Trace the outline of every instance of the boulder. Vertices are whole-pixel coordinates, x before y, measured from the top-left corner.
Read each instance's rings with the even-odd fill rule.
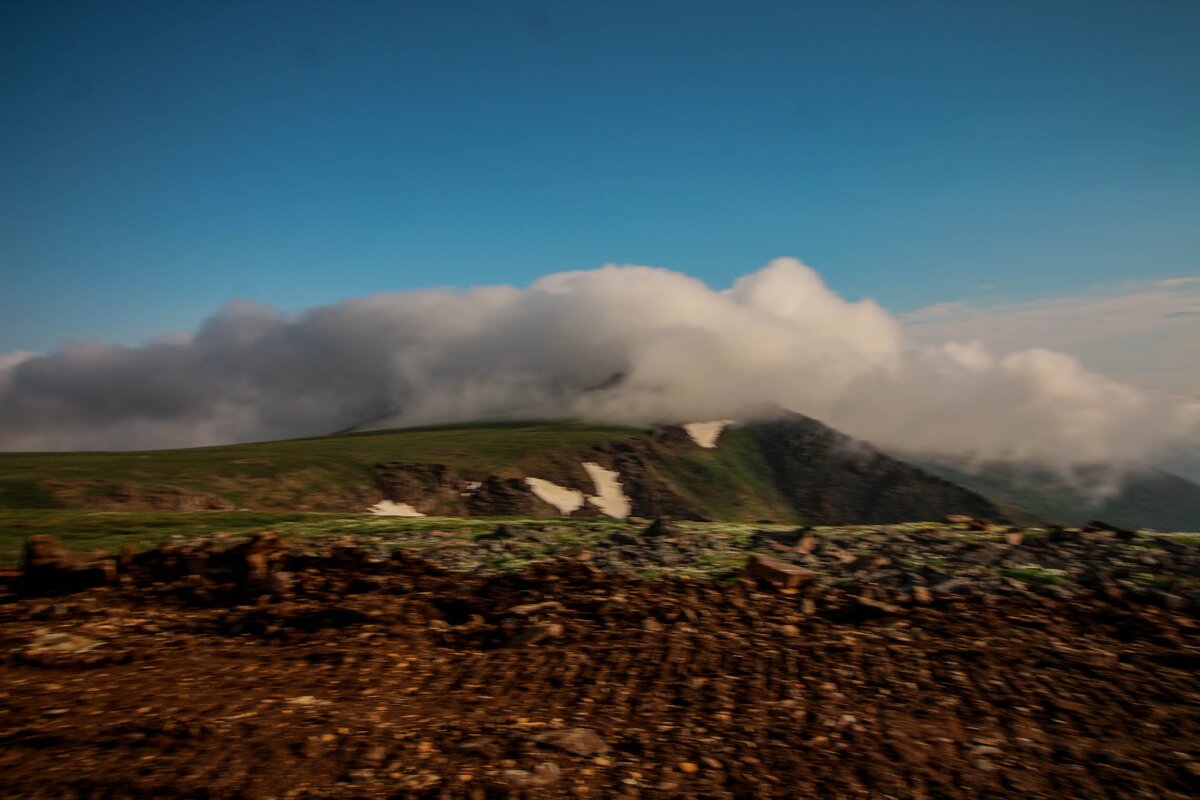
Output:
[[[22,570],[27,574],[48,568],[58,568],[65,567],[69,561],[69,557],[64,547],[56,537],[46,534],[36,534],[29,537],[25,542],[22,563]]]
[[[650,538],[659,537],[675,537],[679,536],[683,533],[664,518],[657,518],[641,532],[641,536]]]
[[[1062,543],[1079,541],[1082,537],[1080,530],[1072,528],[1068,528],[1058,525],[1054,525],[1049,528],[1046,538],[1050,543]]]
[[[72,592],[113,582],[117,579],[116,560],[98,556],[87,560],[79,560],[71,557],[57,538],[46,534],[35,534],[26,540],[23,553],[20,586],[25,592],[33,594],[46,594]]]
[[[264,586],[273,572],[280,571],[286,556],[286,547],[278,535],[270,531],[261,531],[253,534],[249,540],[229,548],[209,560],[216,567],[223,566],[230,570],[235,581],[244,586]]]
[[[795,589],[815,579],[817,573],[780,560],[763,555],[757,554],[750,558],[746,566],[744,574],[750,579],[769,583],[780,589]]]
[[[1110,523],[1100,520],[1091,520],[1083,527],[1083,531],[1088,532],[1111,532],[1116,538],[1124,540],[1133,540],[1136,536],[1136,532],[1128,529],[1124,529]]]
[[[581,756],[588,756],[601,755],[609,751],[609,745],[593,730],[585,728],[568,728],[566,729],[549,731],[537,734],[531,737],[534,742]]]

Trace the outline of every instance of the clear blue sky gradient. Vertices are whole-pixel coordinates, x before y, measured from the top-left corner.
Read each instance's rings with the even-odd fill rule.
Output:
[[[623,261],[679,268],[718,287],[780,255],[801,256],[848,297],[872,296],[896,311],[976,295],[983,283],[1016,298],[1060,293],[1098,282],[1195,274],[1200,266],[1200,3],[1147,1],[993,2],[450,2],[7,2],[0,11],[0,349],[46,350],[65,339],[133,340],[190,327],[229,298],[248,297],[289,310],[382,290],[485,283],[524,284],[546,273]]]

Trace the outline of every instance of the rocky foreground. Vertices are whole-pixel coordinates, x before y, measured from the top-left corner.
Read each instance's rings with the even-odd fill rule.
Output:
[[[46,537],[30,542],[24,570],[5,575],[0,595],[0,796],[47,798],[786,797],[1193,797],[1200,791],[1200,634],[1193,605],[1200,551],[1189,540],[1111,530],[1014,532],[965,521],[958,525],[848,531],[763,530],[745,537],[688,536],[668,525],[565,540],[550,531],[505,526],[472,539],[437,531],[420,553],[387,540],[286,543],[267,533],[242,541],[217,538],[79,561]]]

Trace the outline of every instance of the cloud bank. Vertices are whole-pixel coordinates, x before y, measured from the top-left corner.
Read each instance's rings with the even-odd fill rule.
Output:
[[[1200,277],[1182,277],[1163,280],[1118,283],[1097,287],[1069,296],[1022,301],[947,302],[899,317],[914,342],[935,344],[947,341],[980,341],[993,350],[1007,353],[1053,342],[1054,348],[1075,356],[1093,370],[1151,391],[1183,399],[1200,400]]]
[[[1147,457],[1168,443],[1200,440],[1200,404],[1163,399],[1086,370],[1071,356],[1035,347],[996,356],[977,343],[910,341],[898,320],[870,299],[850,303],[828,289],[816,272],[794,259],[779,259],[721,292],[679,272],[639,266],[614,266],[548,275],[524,290],[505,286],[379,294],[289,315],[243,300],[226,305],[189,336],[175,335],[134,347],[94,343],[69,344],[50,354],[0,359],[0,447],[7,450],[160,448],[321,434],[365,423],[410,425],[497,418],[576,417],[639,423],[738,418],[769,403],[796,410],[886,447],[993,458],[1027,458],[1055,464]]]

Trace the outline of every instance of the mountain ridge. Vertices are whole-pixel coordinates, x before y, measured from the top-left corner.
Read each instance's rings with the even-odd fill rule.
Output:
[[[514,422],[407,429],[197,449],[117,453],[0,454],[0,506],[11,508],[127,508],[296,510],[364,512],[384,500],[419,514],[556,516],[560,510],[531,492],[527,479],[535,478],[586,498],[598,491],[585,464],[616,473],[635,515],[704,520],[795,522],[799,524],[884,523],[939,518],[951,512],[1002,520],[1006,516],[987,498],[890,456],[801,414],[779,413],[772,419],[728,426],[711,449],[699,445],[679,425],[642,429],[583,422]],[[493,499],[485,502],[473,496],[485,488]],[[596,504],[585,500],[582,513],[593,513]]]

